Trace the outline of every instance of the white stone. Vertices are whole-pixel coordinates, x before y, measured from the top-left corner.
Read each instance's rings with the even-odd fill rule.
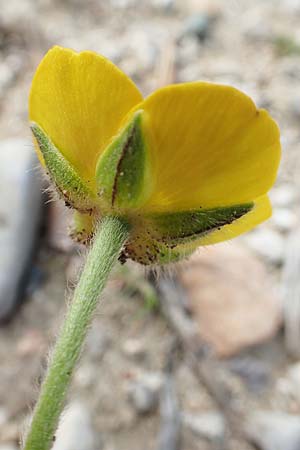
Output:
[[[300,5],[299,0],[284,0],[283,2],[279,2],[282,9],[283,8],[287,13],[294,14],[299,13],[300,11]]]
[[[225,429],[225,425],[223,417],[219,414],[214,412],[208,413],[197,414],[197,415],[186,412],[182,413],[182,421],[185,426],[189,429],[197,436],[212,441],[220,440],[224,437]]]
[[[2,407],[0,407],[0,426],[4,425],[7,422],[8,418],[8,412]]]
[[[284,255],[284,238],[277,232],[273,230],[264,227],[260,227],[255,230],[244,237],[247,246],[249,247],[257,253],[257,254],[273,264],[279,264],[283,261]]]
[[[267,411],[257,411],[250,416],[246,423],[245,430],[249,440],[255,444],[260,450],[299,450],[300,446],[300,418],[296,415]]]
[[[288,377],[295,385],[300,397],[300,363],[295,363],[289,368],[288,373]]]
[[[125,355],[133,359],[140,360],[144,359],[146,355],[146,351],[144,343],[139,339],[135,339],[131,338],[126,340],[125,340],[122,346],[122,349]]]
[[[295,363],[288,368],[287,373],[283,377],[279,378],[276,384],[276,390],[285,396],[289,398],[294,398],[298,403],[300,400],[300,363]]]
[[[291,185],[286,183],[274,188],[271,190],[269,195],[271,200],[271,202],[274,208],[279,207],[285,207],[292,206],[295,202],[297,198],[297,194],[295,188]]]
[[[289,209],[285,208],[277,208],[275,209],[274,209],[271,221],[278,230],[283,232],[287,232],[292,230],[296,224],[297,222],[297,217],[295,213]]]
[[[127,391],[129,399],[133,405],[138,414],[146,414],[154,410],[158,406],[159,398],[160,391],[163,383],[163,376],[159,373],[154,372],[152,373],[146,373],[141,375],[135,380],[130,382],[127,387]]]
[[[56,434],[56,438],[52,450],[99,450],[99,445],[96,441],[93,429],[91,424],[91,420],[89,412],[83,403],[75,402],[68,406],[62,417],[60,425]]]
[[[0,246],[1,250],[0,259],[0,320],[6,319],[12,312],[20,298],[20,291],[23,286],[25,276],[28,271],[31,256],[36,242],[41,215],[41,175],[37,169],[38,163],[31,142],[21,139],[9,139],[0,142]]]
[[[0,445],[0,450],[18,450],[16,446],[12,444],[2,444],[4,445]]]

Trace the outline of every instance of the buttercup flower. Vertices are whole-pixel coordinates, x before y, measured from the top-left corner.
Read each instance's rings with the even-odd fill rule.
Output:
[[[232,87],[204,82],[192,82],[163,87],[144,99],[132,81],[107,59],[89,51],[80,53],[54,46],[46,55],[40,64],[34,77],[30,94],[29,115],[39,157],[65,202],[75,210],[75,234],[78,239],[89,240],[99,219],[106,215],[117,215],[125,218],[131,226],[131,233],[120,259],[130,258],[144,264],[156,263],[161,264],[178,260],[192,253],[197,247],[229,239],[249,230],[270,216],[271,208],[267,193],[274,183],[280,158],[279,128],[266,111],[257,108],[249,97]]]

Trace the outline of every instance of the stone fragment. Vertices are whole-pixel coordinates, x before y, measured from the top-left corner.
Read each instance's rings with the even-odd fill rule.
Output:
[[[276,390],[280,393],[286,398],[295,400],[298,407],[300,403],[300,363],[295,363],[289,367],[285,375],[281,377],[277,380],[276,386]]]
[[[19,450],[16,448],[18,447],[12,444],[2,444],[4,445],[0,445],[0,450]]]
[[[290,99],[288,107],[293,117],[296,121],[299,121],[300,117],[300,104],[299,106],[300,101],[300,97],[299,95],[295,95],[297,96],[294,96]]]
[[[255,393],[259,393],[263,391],[266,387],[270,381],[271,377],[271,368],[266,361],[263,361],[257,358],[249,356],[241,356],[230,359],[227,363],[227,366],[232,372],[240,377],[247,385],[250,390]]]
[[[297,193],[295,187],[290,184],[286,183],[276,187],[271,190],[269,195],[272,203],[273,207],[282,207],[286,208],[293,205],[296,202],[297,198]]]
[[[8,419],[9,415],[6,409],[1,406],[0,407],[0,427],[6,423]]]
[[[269,411],[257,411],[252,414],[246,423],[245,430],[249,440],[256,445],[259,450],[299,450],[300,446],[300,418],[295,415]]]
[[[185,427],[194,433],[197,437],[206,439],[210,441],[220,441],[224,438],[225,430],[225,423],[223,417],[219,414],[215,412],[211,412],[199,414],[192,414],[188,412],[182,412],[182,421]]]
[[[157,449],[160,450],[181,450],[182,446],[181,426],[182,424],[175,383],[173,376],[170,373],[165,375],[165,379],[160,394],[160,426]]]
[[[280,326],[282,319],[280,302],[275,293],[271,276],[266,270],[263,264],[248,251],[240,245],[232,242],[202,249],[183,266],[178,275],[186,291],[194,318],[198,325],[201,336],[216,352],[220,356],[230,356],[239,352],[245,348],[257,344],[270,338],[276,334]]]
[[[132,359],[137,361],[141,361],[145,359],[147,353],[146,351],[145,344],[139,339],[130,338],[123,342],[122,349],[125,355]]]
[[[246,244],[250,248],[261,257],[271,264],[278,265],[282,263],[284,257],[284,253],[285,243],[283,236],[278,232],[274,230],[264,227],[255,230],[244,237]]]
[[[31,328],[24,333],[16,345],[16,350],[18,355],[22,357],[30,356],[47,350],[47,344],[45,341],[44,335],[37,329]]]
[[[160,390],[162,386],[163,381],[163,377],[158,373],[147,373],[140,376],[135,380],[131,380],[127,390],[129,399],[133,405],[138,414],[146,414],[151,412],[155,410],[158,406]]]
[[[207,14],[195,14],[187,18],[184,26],[183,35],[192,36],[201,42],[205,41],[209,36],[211,25],[211,19]]]
[[[85,405],[79,402],[74,402],[69,405],[63,415],[56,436],[54,445],[52,450],[99,450],[103,447],[96,440],[89,413]]]
[[[278,230],[282,232],[288,232],[292,230],[295,226],[297,222],[297,217],[295,213],[289,209],[285,208],[281,207],[283,208],[278,208],[274,209],[271,221]]]
[[[23,300],[25,286],[30,273],[32,259],[39,236],[39,231],[42,215],[42,179],[37,167],[38,163],[31,146],[28,142],[22,139],[11,138],[0,142],[0,245],[1,249],[0,262],[0,321],[4,321],[10,318],[14,310]]]

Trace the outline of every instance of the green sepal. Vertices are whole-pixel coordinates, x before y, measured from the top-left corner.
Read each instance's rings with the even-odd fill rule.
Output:
[[[249,202],[244,204],[213,208],[171,213],[155,213],[146,215],[140,218],[141,222],[134,227],[135,231],[130,237],[123,249],[122,260],[126,260],[128,258],[145,265],[155,264],[160,265],[176,262],[182,260],[191,255],[198,246],[201,245],[201,237],[202,237],[232,223],[251,211],[255,204]]]
[[[252,201],[250,203],[207,209],[203,209],[172,213],[158,213],[150,215],[147,218],[150,222],[153,229],[153,233],[158,241],[175,245],[185,243],[198,238],[202,235],[212,232],[222,227],[231,223],[251,211],[254,205]]]
[[[109,208],[132,208],[137,207],[145,200],[145,196],[149,189],[150,184],[148,155],[142,131],[142,117],[143,111],[137,111],[133,116],[128,124],[124,127],[120,133],[109,145],[101,155],[98,161],[96,169],[96,181],[98,194],[101,202]]]
[[[55,185],[67,205],[84,212],[85,211],[91,211],[95,204],[93,200],[93,195],[85,183],[80,177],[72,165],[69,163],[55,146],[45,132],[35,123],[31,123],[31,129],[41,152],[45,163],[46,168],[52,181]]]
[[[75,210],[73,216],[73,223],[69,233],[72,239],[77,242],[82,244],[86,244],[90,243],[94,233],[97,222],[97,216],[93,214],[85,214]]]

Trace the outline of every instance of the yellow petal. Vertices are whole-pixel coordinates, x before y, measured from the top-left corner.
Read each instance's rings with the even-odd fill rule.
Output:
[[[152,159],[154,191],[145,208],[152,211],[160,210],[167,211],[186,210],[190,208],[226,206],[226,205],[246,203],[266,193],[274,182],[280,158],[279,128],[266,111],[257,110],[250,97],[231,87],[202,82],[194,82],[162,88],[147,98],[138,108],[145,110],[144,129]]]
[[[254,206],[251,211],[240,218],[236,220],[231,224],[223,226],[219,230],[209,233],[192,244],[195,249],[199,246],[203,246],[213,244],[224,241],[229,240],[240,235],[241,234],[250,230],[262,222],[266,220],[272,215],[272,209],[268,195],[263,196],[258,198],[254,201]]]
[[[100,153],[117,131],[123,118],[133,106],[141,101],[142,96],[132,81],[106,58],[89,51],[77,53],[69,49],[54,47],[45,56],[39,66],[34,77],[30,93],[29,108],[30,120],[35,122],[46,132],[53,143],[85,179],[93,181],[96,162]]]

